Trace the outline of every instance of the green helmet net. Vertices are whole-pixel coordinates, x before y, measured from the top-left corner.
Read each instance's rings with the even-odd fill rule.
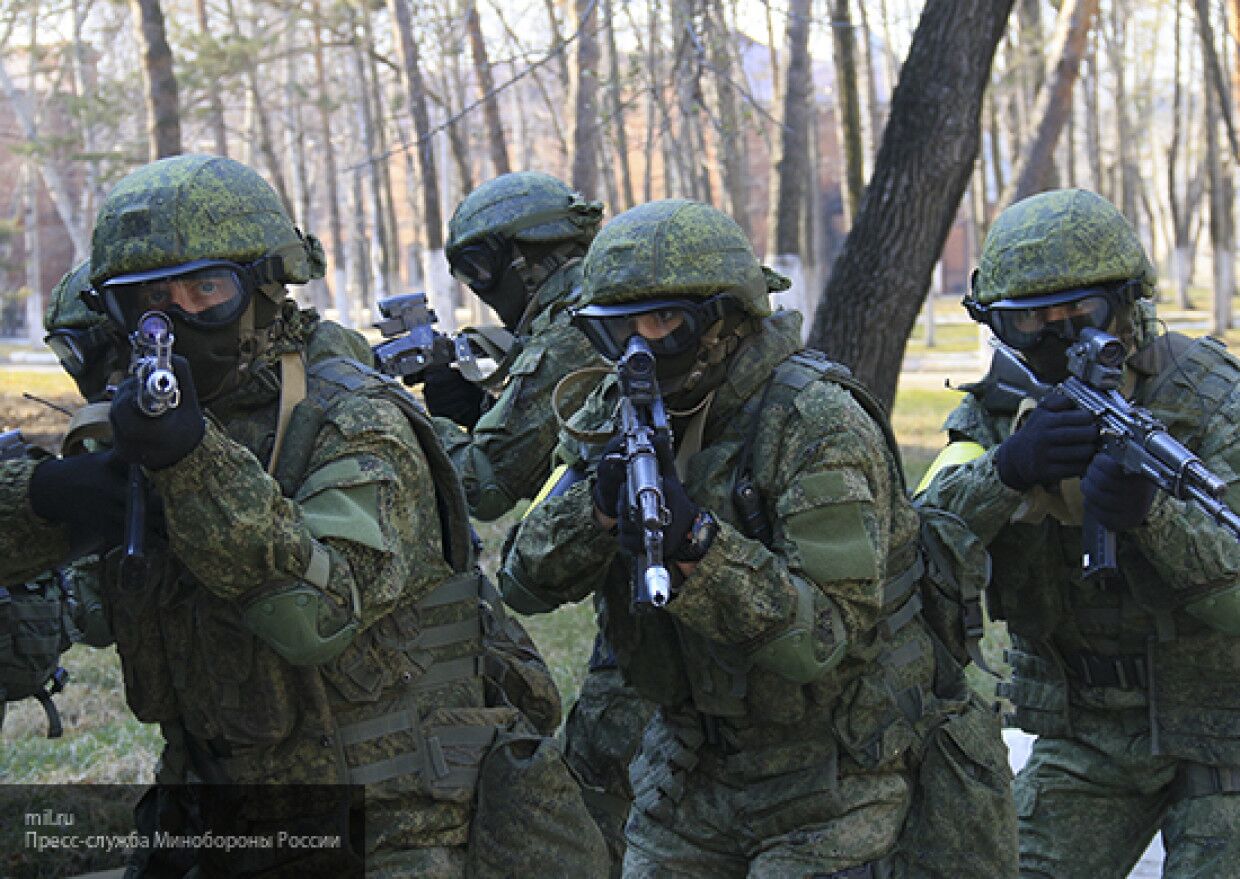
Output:
[[[81,298],[81,294],[91,288],[89,260],[83,260],[63,276],[51,292],[44,315],[44,328],[49,333],[57,330],[82,329],[107,325],[107,317],[88,308]]]
[[[1077,189],[1063,189],[1040,193],[1015,203],[1000,214],[987,234],[978,266],[973,275],[970,296],[982,305],[1010,299],[1015,299],[1130,280],[1141,280],[1144,296],[1152,296],[1157,276],[1133,227],[1112,203],[1094,193]]]
[[[291,221],[276,193],[257,172],[236,161],[207,155],[183,155],[155,161],[130,173],[111,191],[99,211],[92,236],[91,282],[97,287],[113,277],[183,265],[196,260],[219,259],[248,265],[267,257],[278,257],[269,276],[274,282],[300,284],[323,276],[325,266],[322,245],[312,236],[304,236]]]
[[[787,289],[788,280],[760,264],[745,233],[733,219],[711,206],[694,201],[674,199],[648,203],[622,213],[606,225],[593,242],[584,261],[581,306],[614,304],[655,298],[704,298],[727,292],[753,316],[771,315],[769,291]]]
[[[480,185],[461,201],[449,222],[447,253],[493,234],[501,234],[523,242],[551,242],[575,240],[587,245],[597,232],[603,211],[602,203],[588,201],[557,178],[541,172],[514,172],[497,177]]]

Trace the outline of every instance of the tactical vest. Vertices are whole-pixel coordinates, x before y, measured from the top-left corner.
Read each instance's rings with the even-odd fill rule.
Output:
[[[628,576],[617,576],[614,566],[604,590],[606,630],[627,679],[646,697],[667,706],[689,702],[698,713],[744,744],[752,726],[753,736],[770,736],[776,731],[769,724],[780,724],[790,737],[832,735],[860,765],[877,766],[916,745],[925,735],[936,649],[923,626],[908,624],[919,617],[921,565],[914,545],[893,548],[888,564],[900,573],[884,583],[883,617],[875,644],[861,649],[871,661],[858,663],[850,658],[823,682],[802,685],[754,667],[741,649],[717,644],[678,623],[668,614],[632,614]],[[854,395],[870,395],[841,367],[814,351],[796,353],[777,365],[762,394],[754,396],[709,445],[692,458],[682,478],[698,501],[750,537],[772,546],[778,487],[769,483],[775,473],[748,460],[753,444],[768,431],[782,432],[798,394],[814,381],[827,380],[842,385]],[[891,433],[878,403],[861,402],[885,433]],[[823,726],[822,706],[834,703],[830,728]],[[714,477],[699,483],[698,477],[707,473]]]
[[[337,403],[359,395],[393,403],[405,414],[425,453],[435,484],[444,541],[444,555],[455,573],[415,604],[399,607],[366,629],[335,660],[318,667],[292,667],[247,630],[237,604],[215,597],[160,547],[152,547],[147,583],[130,592],[111,576],[113,621],[130,703],[140,720],[161,722],[171,747],[182,746],[194,771],[205,780],[250,783],[302,781],[374,784],[453,802],[470,802],[481,761],[500,727],[510,722],[515,711],[484,706],[480,574],[475,567],[463,495],[427,416],[399,385],[354,361],[330,357],[309,366],[306,395],[291,412],[274,475],[286,496],[293,496],[302,483],[315,440]],[[272,427],[271,407],[256,412],[255,419]]]
[[[1083,586],[1080,574],[1080,530],[1048,519],[1039,525],[1010,525],[990,544],[997,570],[987,599],[993,616],[1006,620],[1014,642],[1008,655],[1014,678],[1000,690],[1016,707],[1008,720],[1033,734],[1062,735],[1070,731],[1074,708],[1126,711],[1137,717],[1149,717],[1152,752],[1213,765],[1240,766],[1240,702],[1228,696],[1240,671],[1240,644],[1179,610],[1180,595],[1142,554],[1132,538],[1118,534],[1119,580],[1104,587]],[[1240,364],[1214,338],[1191,339],[1172,332],[1134,355],[1129,362],[1148,369],[1133,393],[1133,401],[1149,409],[1189,450],[1199,451],[1208,419],[1221,409],[1240,382]]]

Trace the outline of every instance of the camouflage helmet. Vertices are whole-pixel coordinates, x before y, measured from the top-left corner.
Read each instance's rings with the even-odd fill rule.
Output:
[[[602,203],[588,201],[557,178],[541,172],[524,171],[505,174],[483,183],[461,201],[448,224],[449,237],[446,247],[448,253],[493,234],[499,234],[523,242],[551,242],[575,240],[587,245],[597,232],[603,211]]]
[[[748,314],[761,317],[771,314],[769,291],[787,288],[787,280],[761,265],[741,227],[730,217],[705,203],[674,199],[646,203],[623,213],[608,223],[596,237],[584,260],[580,306],[611,305],[648,299],[705,298],[726,293],[739,302]]]
[[[1113,204],[1095,193],[1077,189],[1063,189],[1040,193],[1015,203],[1000,214],[987,234],[978,267],[973,274],[969,299],[981,305],[1133,280],[1140,281],[1142,296],[1152,296],[1157,276],[1134,229]]]
[[[90,276],[91,263],[84,259],[63,276],[53,289],[49,297],[43,320],[44,327],[47,333],[63,330],[88,330],[93,327],[107,325],[107,319],[104,315],[88,307],[81,295],[91,289]]]
[[[93,230],[90,279],[95,288],[114,278],[169,269],[202,260],[225,260],[243,265],[262,264],[263,292],[274,301],[284,297],[279,284],[301,284],[324,275],[323,247],[313,236],[304,236],[293,224],[276,193],[257,172],[234,160],[206,155],[182,155],[155,161],[132,172],[115,186],[101,207]]]

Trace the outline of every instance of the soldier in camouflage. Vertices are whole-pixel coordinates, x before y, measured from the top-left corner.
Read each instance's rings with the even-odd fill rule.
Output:
[[[488,692],[480,672],[483,618],[464,499],[428,418],[399,387],[371,370],[365,340],[296,306],[283,285],[304,283],[323,272],[321,246],[293,226],[272,189],[253,170],[227,159],[189,154],[145,165],[120,181],[101,207],[92,238],[91,276],[95,303],[122,332],[133,332],[144,312],[160,311],[173,322],[180,404],[154,417],[138,410],[136,380],[121,382],[110,409],[115,454],[141,468],[163,502],[164,529],[148,529],[145,564],[110,553],[104,588],[131,708],[141,721],[159,723],[166,742],[154,792],[138,806],[139,828],[176,830],[216,801],[168,785],[197,782],[268,786],[224,817],[250,830],[308,826],[342,834],[344,849],[322,853],[337,876],[365,867],[367,875],[451,877],[495,874],[483,862],[508,853],[522,866],[535,839],[543,862],[561,875],[579,875],[601,864],[602,844],[555,749],[530,731],[519,713]],[[511,765],[529,767],[530,839],[520,838],[488,798],[500,777],[513,787]],[[364,838],[359,834],[362,801],[323,802],[269,785],[352,785],[364,798]],[[262,872],[306,853],[253,850],[228,855],[227,868]],[[137,853],[131,875],[178,874],[192,865],[157,852]],[[580,840],[575,850],[539,831],[552,817]]]
[[[642,552],[641,525],[629,519],[624,465],[614,433],[618,389],[613,376],[603,381],[566,425],[561,454],[589,477],[557,488],[520,523],[499,576],[504,598],[521,612],[540,612],[596,594],[604,627],[628,683],[658,706],[630,772],[636,796],[626,829],[625,876],[885,877],[900,874],[896,848],[919,787],[918,767],[930,726],[941,720],[939,691],[953,690],[955,711],[968,702],[958,666],[941,665],[911,596],[916,566],[918,517],[904,494],[898,461],[845,370],[800,346],[800,315],[771,311],[768,292],[788,282],[760,266],[744,234],[733,220],[701,203],[673,200],[642,205],[617,217],[600,232],[587,255],[577,320],[601,354],[615,361],[635,333],[649,340],[677,444],[659,449],[667,515],[663,549],[673,581],[672,599],[661,609],[633,607],[634,554]],[[960,731],[958,775],[987,785],[996,803],[1009,802],[1007,761],[993,719],[981,712],[982,726]],[[979,851],[1003,847],[992,829],[965,812],[960,830]],[[759,503],[742,505],[735,490],[741,478]]]
[[[582,258],[598,229],[603,205],[587,201],[556,178],[540,172],[518,172],[499,176],[479,186],[460,203],[451,219],[446,254],[455,276],[493,309],[514,337],[512,350],[485,384],[501,389],[495,402],[479,417],[484,389],[465,380],[457,370],[446,366],[429,369],[423,392],[431,414],[452,417],[465,431],[438,418],[441,435],[460,474],[472,515],[490,521],[508,512],[521,498],[532,498],[549,475],[558,434],[552,411],[553,392],[564,376],[605,364],[569,317],[580,288]],[[611,651],[599,636],[582,689],[564,728],[565,757],[583,783],[583,795],[608,844],[614,871],[618,873],[624,850],[623,829],[632,797],[627,770],[654,707],[623,684]],[[565,384],[559,405],[571,412],[583,403],[585,385]]]
[[[1092,418],[1055,393],[1034,406],[990,375],[975,387],[946,420],[950,443],[927,477],[922,498],[960,514],[989,545],[995,566],[989,608],[1012,632],[1012,681],[1001,690],[1014,705],[1014,723],[1038,737],[1030,761],[1016,781],[1022,877],[1125,877],[1159,829],[1167,852],[1164,877],[1234,876],[1240,857],[1240,705],[1235,688],[1240,666],[1240,544],[1200,509],[1156,491],[1143,477],[1126,474],[1109,454],[1096,452],[1099,434]],[[1234,509],[1240,498],[1240,365],[1218,341],[1158,332],[1151,302],[1155,273],[1132,227],[1108,201],[1087,191],[1061,190],[1035,195],[1006,209],[987,236],[965,305],[1047,383],[1066,377],[1065,349],[1086,326],[1104,329],[1128,345],[1123,394],[1161,419],[1175,437],[1230,483],[1226,499]],[[1082,579],[1081,526],[1084,512],[1117,534],[1118,576]]]

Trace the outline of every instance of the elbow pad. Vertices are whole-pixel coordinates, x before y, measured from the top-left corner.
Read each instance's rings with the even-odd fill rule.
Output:
[[[326,550],[316,542],[304,579],[267,593],[247,605],[243,611],[244,622],[251,631],[291,664],[298,666],[320,665],[334,659],[350,644],[360,628],[360,599],[355,585],[351,584],[352,613],[340,607],[323,591],[330,568],[330,560]]]
[[[505,604],[519,613],[530,615],[550,612],[558,607],[557,602],[533,589],[524,585],[507,564],[496,573],[501,594]]]
[[[800,684],[808,684],[820,679],[843,659],[847,645],[843,622],[835,605],[812,584],[794,577],[793,583],[797,593],[797,605],[794,618],[785,631],[753,652],[751,658],[756,666]]]
[[[1187,613],[1218,631],[1231,636],[1240,636],[1240,585],[1235,585],[1221,592],[1188,604],[1184,608]]]

